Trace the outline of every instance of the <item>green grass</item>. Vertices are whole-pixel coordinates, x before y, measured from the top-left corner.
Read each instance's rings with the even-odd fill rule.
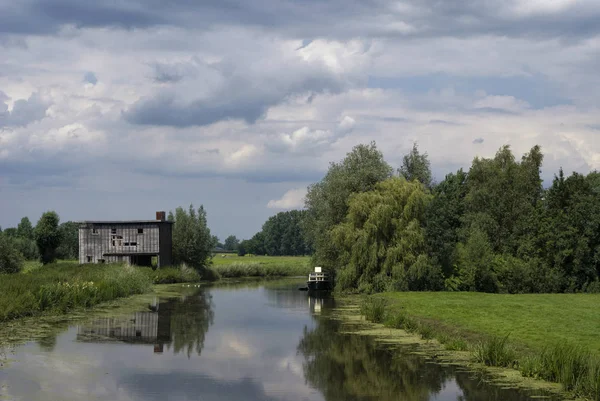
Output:
[[[248,256],[226,255],[224,258],[217,254],[213,259],[213,268],[221,278],[256,277],[296,276],[302,276],[307,275],[312,270],[309,257],[289,257],[267,256]]]
[[[524,376],[533,377],[562,384],[564,389],[577,396],[600,401],[600,338],[597,334],[600,330],[600,320],[598,316],[599,294],[531,294],[517,295],[440,292],[406,292],[378,294],[370,301],[370,305],[384,305],[384,311],[370,312],[372,321],[383,321],[384,325],[421,334],[422,338],[436,338],[449,349],[459,350],[470,349],[475,361],[490,366],[518,368]],[[368,312],[363,304],[363,313],[369,318]]]
[[[403,293],[388,293],[380,295],[388,300],[392,308],[405,311],[408,315],[434,320],[446,326],[458,328],[465,332],[487,336],[504,336],[509,333],[512,340],[527,348],[540,350],[544,347],[566,342],[583,347],[600,355],[600,321],[599,317],[600,294],[527,294],[519,295],[472,293],[434,292],[405,292]]]
[[[252,256],[248,255],[244,256],[238,256],[234,254],[215,254],[213,258],[213,265],[215,266],[228,265],[241,262],[244,263],[258,263],[262,265],[284,265],[288,266],[293,265],[308,265],[311,257],[305,256]]]
[[[110,300],[150,291],[152,282],[147,273],[140,269],[121,265],[87,265],[81,266],[68,262],[53,264],[38,268],[27,273],[7,275],[0,275],[0,321],[4,321],[25,316],[31,316],[44,312],[65,313],[77,307],[89,307]]]

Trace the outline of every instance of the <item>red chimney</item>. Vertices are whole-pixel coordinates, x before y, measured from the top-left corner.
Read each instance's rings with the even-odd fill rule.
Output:
[[[165,211],[157,211],[156,214],[156,220],[161,221],[165,221],[166,219],[166,215]]]

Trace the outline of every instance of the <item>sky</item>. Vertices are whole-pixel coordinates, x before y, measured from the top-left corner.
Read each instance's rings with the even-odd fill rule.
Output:
[[[211,230],[222,239],[230,234],[247,239],[260,229],[266,219],[277,212],[302,207],[307,185],[322,179],[330,162],[341,160],[355,145],[375,141],[389,163],[396,169],[415,141],[429,156],[436,180],[461,167],[468,169],[473,157],[492,157],[501,146],[509,144],[518,158],[538,143],[546,156],[542,174],[547,183],[562,166],[566,172],[586,172],[600,168],[600,3],[596,0],[261,0],[191,1],[125,0],[106,2],[91,0],[0,0],[0,227],[15,226],[24,215],[35,222],[45,210],[56,210],[63,220],[153,219],[156,210],[174,210],[177,206],[205,205]]]

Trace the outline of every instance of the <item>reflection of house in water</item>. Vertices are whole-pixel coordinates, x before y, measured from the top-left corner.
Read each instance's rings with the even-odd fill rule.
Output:
[[[154,353],[163,353],[164,344],[169,344],[171,340],[171,309],[169,303],[161,304],[151,307],[154,311],[137,312],[131,315],[122,317],[99,318],[87,324],[78,327],[77,341],[94,343],[118,341],[133,344],[154,344]]]

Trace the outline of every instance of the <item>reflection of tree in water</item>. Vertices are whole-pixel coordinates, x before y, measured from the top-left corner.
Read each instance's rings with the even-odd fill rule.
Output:
[[[339,334],[340,322],[323,317],[318,317],[314,331],[305,328],[303,337],[298,346],[298,352],[304,356],[305,360],[303,365],[305,378],[310,385],[321,391],[327,401],[392,400],[423,401],[431,399],[443,389],[446,383],[454,379],[458,389],[451,399],[462,401],[499,401],[503,400],[520,401],[531,400],[530,396],[548,395],[541,393],[527,393],[521,390],[503,388],[486,383],[472,373],[461,371],[455,368],[428,362],[423,356],[408,353],[406,347],[393,349],[375,346],[372,337],[347,334]]]
[[[159,313],[161,312],[170,314],[170,341],[168,348],[172,345],[174,353],[185,352],[189,358],[194,351],[200,356],[204,343],[206,334],[214,318],[214,312],[212,308],[212,297],[209,292],[202,290],[195,294],[182,299],[172,300],[159,304]]]
[[[41,350],[48,352],[52,352],[54,349],[56,345],[57,339],[57,333],[55,333],[42,338],[38,339],[38,344]]]
[[[304,369],[305,377],[309,384],[320,390],[328,401],[357,400],[428,400],[431,394],[439,393],[444,382],[452,375],[439,365],[426,364],[425,359],[416,355],[404,354],[374,346],[372,339],[365,336],[336,334],[339,327],[339,322],[327,319],[318,319],[316,328],[310,332],[306,328],[297,350],[305,356]]]

